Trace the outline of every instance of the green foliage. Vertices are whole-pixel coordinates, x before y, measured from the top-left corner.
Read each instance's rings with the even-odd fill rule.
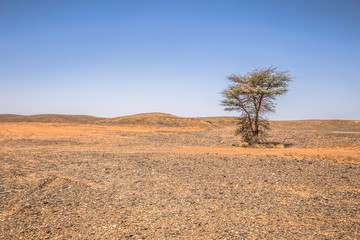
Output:
[[[269,124],[266,117],[266,114],[275,112],[275,100],[277,96],[287,93],[288,83],[292,79],[287,71],[280,71],[275,67],[270,67],[266,68],[259,68],[245,75],[237,75],[233,74],[227,78],[232,83],[222,92],[223,98],[221,105],[224,106],[226,111],[237,111],[241,113],[241,118],[239,118],[239,127],[235,133],[242,136],[243,140],[251,144],[258,143],[266,136],[266,133],[269,128]]]

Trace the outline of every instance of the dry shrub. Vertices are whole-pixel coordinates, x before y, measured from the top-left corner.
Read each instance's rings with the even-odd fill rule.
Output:
[[[256,148],[284,148],[284,144],[280,144],[266,143],[260,143],[256,144],[252,144],[251,147]]]
[[[242,142],[238,144],[238,147],[249,147],[249,143],[247,142]]]
[[[262,144],[253,144],[252,147],[255,148],[263,148],[266,147]]]

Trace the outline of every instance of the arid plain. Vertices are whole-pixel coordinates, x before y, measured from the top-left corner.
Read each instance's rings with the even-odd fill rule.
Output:
[[[268,137],[268,142],[284,144],[285,148],[244,148],[233,146],[241,141],[235,136],[236,118],[227,117],[211,118],[182,118],[167,114],[152,113],[110,119],[85,116],[48,115],[26,116],[0,114],[0,239],[360,239],[360,121],[330,120],[279,121],[271,122],[272,129]]]

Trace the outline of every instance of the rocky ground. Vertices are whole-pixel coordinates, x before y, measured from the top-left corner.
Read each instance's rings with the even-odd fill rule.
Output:
[[[85,125],[68,123],[16,123],[2,122],[0,128],[0,239],[360,239],[360,134],[352,129],[339,131],[319,129],[302,129],[278,127],[271,132],[268,141],[285,143],[289,147],[282,149],[246,149],[230,146],[240,140],[233,136],[234,127],[185,126],[181,127],[128,125],[114,126]]]

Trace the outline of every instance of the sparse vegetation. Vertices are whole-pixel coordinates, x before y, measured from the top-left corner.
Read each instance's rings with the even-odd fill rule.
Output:
[[[238,144],[238,147],[249,147],[249,143],[245,142],[242,142]]]
[[[277,96],[284,94],[287,92],[288,83],[292,78],[287,71],[280,71],[275,67],[270,67],[266,68],[259,68],[245,75],[238,75],[234,74],[228,77],[228,79],[232,84],[222,92],[224,99],[221,106],[225,106],[225,111],[237,111],[241,113],[241,118],[239,118],[239,127],[236,131],[236,135],[241,135],[244,141],[253,144],[260,143],[269,128],[269,124],[265,115],[275,111],[275,105],[274,101]]]
[[[271,143],[256,143],[252,145],[254,148],[275,148],[275,145]]]
[[[278,144],[274,147],[279,148],[284,148],[285,147],[284,144]]]
[[[232,144],[232,146],[240,147],[245,148],[249,147],[252,148],[276,148],[280,149],[285,148],[285,145],[281,143],[255,143],[251,145],[249,143],[245,142],[241,142],[237,144]]]

